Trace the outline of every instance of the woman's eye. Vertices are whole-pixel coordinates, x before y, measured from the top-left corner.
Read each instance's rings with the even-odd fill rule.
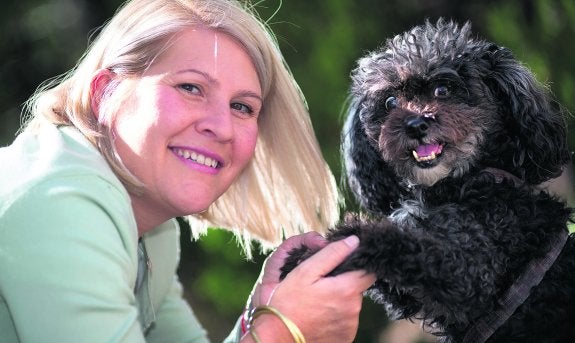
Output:
[[[397,107],[397,98],[392,96],[390,97],[388,97],[385,102],[385,107],[388,111]]]
[[[231,108],[237,111],[250,115],[254,113],[254,110],[249,106],[242,103],[232,103],[231,106]]]
[[[197,94],[201,93],[201,91],[199,87],[193,84],[185,83],[184,84],[180,84],[179,87],[187,92]]]
[[[450,91],[448,86],[444,85],[440,85],[436,87],[434,91],[434,96],[437,98],[445,98],[449,96],[450,95]]]

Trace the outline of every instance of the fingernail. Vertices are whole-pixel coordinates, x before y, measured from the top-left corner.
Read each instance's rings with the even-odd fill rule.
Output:
[[[354,248],[358,246],[359,244],[359,239],[357,236],[353,235],[352,235],[345,238],[344,241],[348,246]]]

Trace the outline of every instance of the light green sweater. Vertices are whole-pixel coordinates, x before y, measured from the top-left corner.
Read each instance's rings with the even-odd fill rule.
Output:
[[[20,342],[64,343],[111,342],[208,342],[207,335],[182,297],[182,290],[176,274],[179,257],[179,229],[176,220],[170,220],[143,237],[140,248],[145,248],[149,260],[147,273],[140,273],[141,285],[135,293],[138,274],[138,235],[128,193],[96,149],[76,130],[69,127],[59,128],[47,126],[35,135],[28,133],[20,134],[11,146],[0,149],[0,341],[5,343]],[[146,267],[146,259],[140,258],[140,264]]]

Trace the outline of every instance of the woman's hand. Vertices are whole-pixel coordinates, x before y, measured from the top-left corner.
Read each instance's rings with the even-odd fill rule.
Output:
[[[297,325],[308,342],[352,342],[356,334],[364,291],[375,282],[375,276],[361,271],[348,272],[332,277],[325,277],[357,247],[359,242],[357,236],[351,236],[343,240],[328,244],[318,233],[307,233],[290,238],[282,243],[274,253],[267,259],[261,276],[252,296],[252,306],[268,304],[276,308]],[[284,342],[294,342],[280,320],[271,315],[262,315],[256,322],[256,331],[263,341]],[[289,251],[304,244],[313,249],[322,249],[291,271],[283,281],[279,281],[280,269]],[[272,326],[276,332],[271,331]]]

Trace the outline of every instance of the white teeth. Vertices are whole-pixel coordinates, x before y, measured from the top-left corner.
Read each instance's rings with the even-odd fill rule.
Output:
[[[214,168],[217,168],[218,164],[219,164],[218,161],[195,152],[182,149],[175,149],[176,154],[186,159],[191,160],[199,164],[200,164]]]
[[[430,161],[435,159],[436,157],[436,153],[434,152],[431,153],[431,155],[427,156],[420,157],[415,150],[411,152],[412,153],[417,162]]]
[[[217,161],[212,159],[208,157],[206,157],[205,161],[204,159],[204,164],[213,167],[211,168],[216,168],[218,164],[218,162]]]

